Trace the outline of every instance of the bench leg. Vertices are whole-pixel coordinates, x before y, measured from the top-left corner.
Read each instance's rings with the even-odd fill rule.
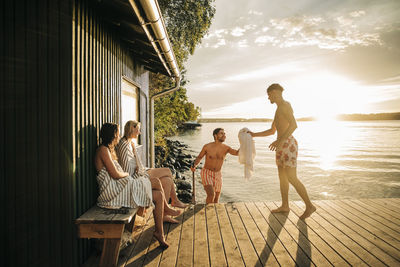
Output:
[[[104,239],[104,244],[99,266],[102,267],[117,266],[119,252],[121,240],[121,238],[116,238],[118,239],[111,238],[113,239]]]

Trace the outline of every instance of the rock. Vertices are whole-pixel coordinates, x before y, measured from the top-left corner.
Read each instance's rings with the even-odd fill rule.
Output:
[[[189,182],[182,179],[177,179],[176,178],[175,183],[177,186],[178,190],[191,190],[192,188],[191,182],[190,184]]]
[[[183,190],[178,190],[177,193],[178,197],[181,201],[186,203],[190,203],[192,199],[192,196],[190,192]]]

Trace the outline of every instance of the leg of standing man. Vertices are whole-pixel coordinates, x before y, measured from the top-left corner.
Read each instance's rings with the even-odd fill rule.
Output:
[[[310,216],[316,209],[316,207],[312,204],[310,200],[306,189],[302,182],[298,179],[297,174],[297,168],[287,168],[286,167],[285,172],[288,178],[289,183],[293,185],[297,192],[305,203],[306,207],[306,209],[304,213],[300,216],[300,219],[304,219]]]
[[[289,182],[287,174],[284,167],[278,166],[278,171],[280,183],[280,190],[281,194],[282,202],[281,206],[279,208],[272,210],[272,213],[285,212],[290,212],[288,199],[289,187]]]

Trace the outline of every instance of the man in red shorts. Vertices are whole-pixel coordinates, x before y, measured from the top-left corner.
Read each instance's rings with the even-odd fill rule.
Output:
[[[197,158],[195,160],[191,168],[192,172],[194,172],[196,167],[205,155],[206,156],[205,163],[201,171],[202,183],[207,194],[206,203],[218,203],[222,187],[222,177],[221,170],[225,156],[229,153],[236,156],[238,155],[238,150],[235,150],[228,146],[222,143],[226,140],[226,136],[223,128],[216,128],[213,132],[214,142],[209,143],[203,146],[203,147]]]
[[[268,98],[272,104],[276,103],[277,107],[271,129],[257,133],[249,132],[253,137],[274,135],[277,131],[277,140],[270,144],[269,149],[276,152],[276,161],[280,182],[280,186],[282,201],[282,205],[278,208],[271,212],[288,212],[290,211],[288,199],[289,183],[293,185],[300,196],[306,204],[306,210],[300,217],[300,219],[304,219],[310,216],[316,209],[310,200],[305,187],[297,177],[297,165],[298,145],[296,140],[292,135],[297,126],[290,103],[284,100],[282,96],[283,88],[278,84],[271,84],[267,90]]]

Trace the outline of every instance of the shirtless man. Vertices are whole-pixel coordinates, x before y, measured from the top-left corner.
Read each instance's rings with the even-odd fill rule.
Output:
[[[283,88],[278,84],[271,84],[267,90],[268,98],[272,104],[276,103],[277,107],[272,125],[270,129],[260,132],[254,133],[250,131],[248,132],[254,137],[274,135],[277,130],[277,140],[270,144],[269,149],[276,152],[276,161],[280,182],[280,188],[282,200],[282,205],[278,208],[272,211],[273,213],[286,212],[290,211],[288,199],[289,183],[293,185],[297,192],[306,204],[306,208],[304,212],[299,218],[303,220],[311,215],[317,208],[311,203],[305,187],[297,177],[297,163],[298,147],[296,139],[292,135],[297,126],[290,103],[284,100],[282,96]]]
[[[191,168],[192,172],[195,172],[196,167],[205,155],[206,156],[205,163],[201,171],[202,183],[207,194],[206,203],[218,203],[221,191],[222,185],[222,177],[221,170],[226,154],[229,153],[236,156],[238,155],[238,150],[235,150],[228,146],[222,143],[226,140],[224,129],[220,128],[216,128],[213,132],[214,142],[209,143],[203,146],[202,150],[198,156],[195,160]]]

